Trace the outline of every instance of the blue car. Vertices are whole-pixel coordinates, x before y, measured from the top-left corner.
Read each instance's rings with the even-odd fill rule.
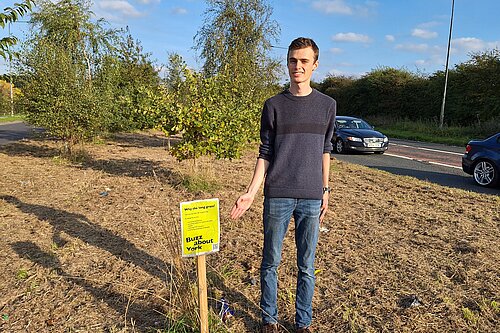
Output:
[[[365,121],[359,118],[344,116],[337,116],[335,122],[335,130],[332,139],[334,153],[341,154],[348,151],[365,152],[372,152],[378,154],[383,154],[388,149],[389,141],[388,137],[377,131]]]
[[[484,140],[473,140],[468,142],[465,153],[462,157],[462,168],[465,173],[473,175],[475,181],[478,185],[488,187],[493,187],[499,184],[500,156],[500,133],[498,133]]]

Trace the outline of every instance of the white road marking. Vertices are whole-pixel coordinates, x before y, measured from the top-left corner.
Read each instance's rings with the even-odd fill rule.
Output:
[[[459,153],[447,151],[432,149],[428,148],[411,146],[407,145],[391,143],[392,146],[398,146],[407,148],[411,148],[421,150],[423,150],[435,152],[444,153],[461,156],[463,155],[463,153]]]
[[[462,167],[451,165],[441,163],[437,162],[428,161],[428,163],[441,166],[453,168],[457,169],[462,170]]]
[[[419,162],[432,164],[441,166],[453,168],[462,170],[462,167],[440,163],[439,162],[435,162],[424,160],[417,159],[401,155],[399,155],[388,153],[383,154],[385,155],[400,158],[409,160],[413,160]]]
[[[392,156],[394,157],[406,159],[410,160],[414,160],[415,159],[406,156],[398,155],[385,152],[387,153],[383,154],[387,156]]]

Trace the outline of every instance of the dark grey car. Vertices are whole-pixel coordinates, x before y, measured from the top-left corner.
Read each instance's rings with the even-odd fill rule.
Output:
[[[372,152],[378,154],[383,154],[388,149],[389,141],[388,137],[377,131],[365,121],[359,118],[344,116],[337,116],[335,122],[335,130],[332,141],[334,147],[333,152],[340,154],[348,151],[367,152]]]
[[[462,158],[462,167],[463,171],[474,176],[474,180],[479,185],[489,187],[494,187],[498,185],[500,181],[499,171],[500,173],[500,133],[498,133],[484,140],[473,140],[469,141],[466,147],[466,151]]]

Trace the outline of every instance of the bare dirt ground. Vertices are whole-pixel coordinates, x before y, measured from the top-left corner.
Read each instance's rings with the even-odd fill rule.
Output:
[[[86,146],[87,156],[78,164],[59,158],[58,142],[41,139],[20,142],[0,147],[0,332],[182,332],[166,329],[182,319],[183,309],[194,301],[195,268],[193,259],[179,259],[179,202],[216,197],[220,199],[222,242],[220,252],[207,256],[210,306],[217,312],[215,299],[226,296],[236,314],[225,324],[219,324],[219,332],[257,332],[259,325],[259,292],[258,271],[262,241],[261,228],[262,196],[257,197],[255,205],[238,221],[227,218],[233,202],[245,189],[253,171],[256,149],[249,150],[241,160],[227,161],[201,160],[201,168],[215,179],[219,187],[209,192],[187,190],[185,181],[192,173],[190,162],[179,163],[168,154],[165,139],[158,133],[121,134],[101,144]],[[314,298],[314,329],[319,332],[500,332],[500,231],[500,198],[457,190],[338,161],[332,161],[330,212],[322,226],[329,230],[321,233],[317,256],[317,286]],[[284,244],[283,262],[279,271],[279,300],[282,331],[293,332],[295,271],[293,224]],[[182,280],[189,278],[192,284],[183,295]]]

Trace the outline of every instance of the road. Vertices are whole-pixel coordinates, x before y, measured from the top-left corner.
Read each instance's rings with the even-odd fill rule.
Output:
[[[31,137],[34,133],[42,131],[32,127],[20,121],[15,121],[17,122],[0,123],[0,145],[4,145],[8,143],[20,140]]]
[[[483,188],[476,184],[471,176],[463,172],[461,166],[461,157],[466,147],[447,146],[439,144],[415,142],[411,141],[391,139],[389,148],[386,153],[382,155],[368,154],[352,154],[340,155],[336,154],[332,155],[335,159],[358,164],[400,175],[405,175],[428,181],[445,186],[463,189],[474,192],[487,194],[500,195],[500,188]]]

